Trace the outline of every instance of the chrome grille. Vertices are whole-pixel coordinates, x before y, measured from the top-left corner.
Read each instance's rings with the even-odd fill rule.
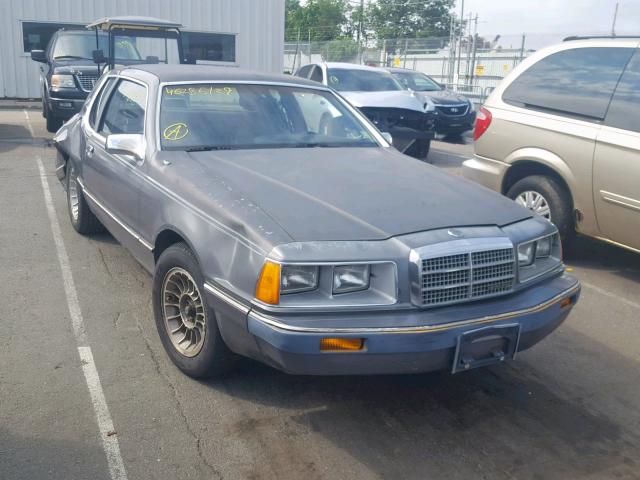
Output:
[[[91,91],[95,85],[98,79],[98,75],[88,75],[77,75],[76,77],[82,89],[87,92]]]
[[[512,291],[515,275],[515,265],[514,248],[503,248],[469,252],[421,259],[420,283],[421,289],[421,301],[423,306],[437,306],[485,298],[506,293]]]
[[[436,105],[436,107],[439,112],[449,116],[462,116],[467,114],[469,108],[469,104],[461,104],[459,105]]]

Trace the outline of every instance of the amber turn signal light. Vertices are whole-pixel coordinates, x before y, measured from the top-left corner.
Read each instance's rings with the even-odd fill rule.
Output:
[[[363,350],[364,346],[364,338],[323,338],[320,342],[320,350],[323,351],[337,352],[338,351],[356,351]]]
[[[568,298],[564,298],[560,303],[560,308],[563,309],[568,307],[572,305],[573,303],[573,298],[571,297],[566,297]]]
[[[279,304],[280,288],[280,265],[269,261],[266,261],[263,266],[261,273],[256,286],[256,298],[261,301],[268,304],[275,305]]]

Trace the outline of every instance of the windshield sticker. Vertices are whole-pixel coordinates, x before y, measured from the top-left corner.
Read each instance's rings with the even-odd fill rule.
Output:
[[[163,132],[163,138],[168,141],[175,141],[183,139],[188,134],[189,130],[185,123],[176,123],[166,127]]]
[[[236,92],[235,88],[229,87],[216,87],[212,86],[206,87],[165,87],[164,94],[175,96],[212,95],[231,95]]]

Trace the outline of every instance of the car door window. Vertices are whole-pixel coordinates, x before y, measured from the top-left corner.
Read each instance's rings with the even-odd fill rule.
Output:
[[[99,133],[105,136],[112,134],[144,134],[144,121],[146,98],[146,88],[139,84],[126,80],[121,80],[109,99],[100,123]]]
[[[89,119],[89,123],[93,129],[97,131],[99,119],[101,118],[103,112],[113,85],[115,81],[115,77],[109,77],[105,82],[100,90],[96,95],[96,99],[93,103],[92,108],[90,112]]]
[[[307,65],[305,66],[300,68],[296,74],[296,76],[304,78],[308,78],[309,73],[313,65]]]
[[[323,75],[322,68],[318,66],[315,66],[310,76],[310,80],[321,83],[323,83]]]
[[[609,107],[605,121],[606,125],[617,128],[640,132],[640,51],[636,51],[621,78]]]
[[[614,90],[626,65],[634,52],[633,48],[577,48],[556,53],[544,58],[533,65],[510,84],[503,94],[503,100],[512,105],[598,122],[603,120]]]

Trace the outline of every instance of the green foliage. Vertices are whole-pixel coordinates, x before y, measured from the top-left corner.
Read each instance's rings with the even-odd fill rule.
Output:
[[[341,37],[327,43],[326,47],[325,58],[328,61],[340,62],[343,61],[354,61],[357,57],[359,50],[358,43],[351,37]]]
[[[369,4],[366,15],[369,27],[377,39],[409,38],[438,36],[445,37],[449,35],[451,16],[450,11],[455,4],[455,0],[378,0]]]
[[[349,8],[348,0],[308,0],[305,5],[301,5],[299,0],[286,0],[286,41],[296,41],[299,34],[302,41],[307,41],[310,35],[312,41],[326,41],[335,39],[341,36],[348,23],[347,15]]]

